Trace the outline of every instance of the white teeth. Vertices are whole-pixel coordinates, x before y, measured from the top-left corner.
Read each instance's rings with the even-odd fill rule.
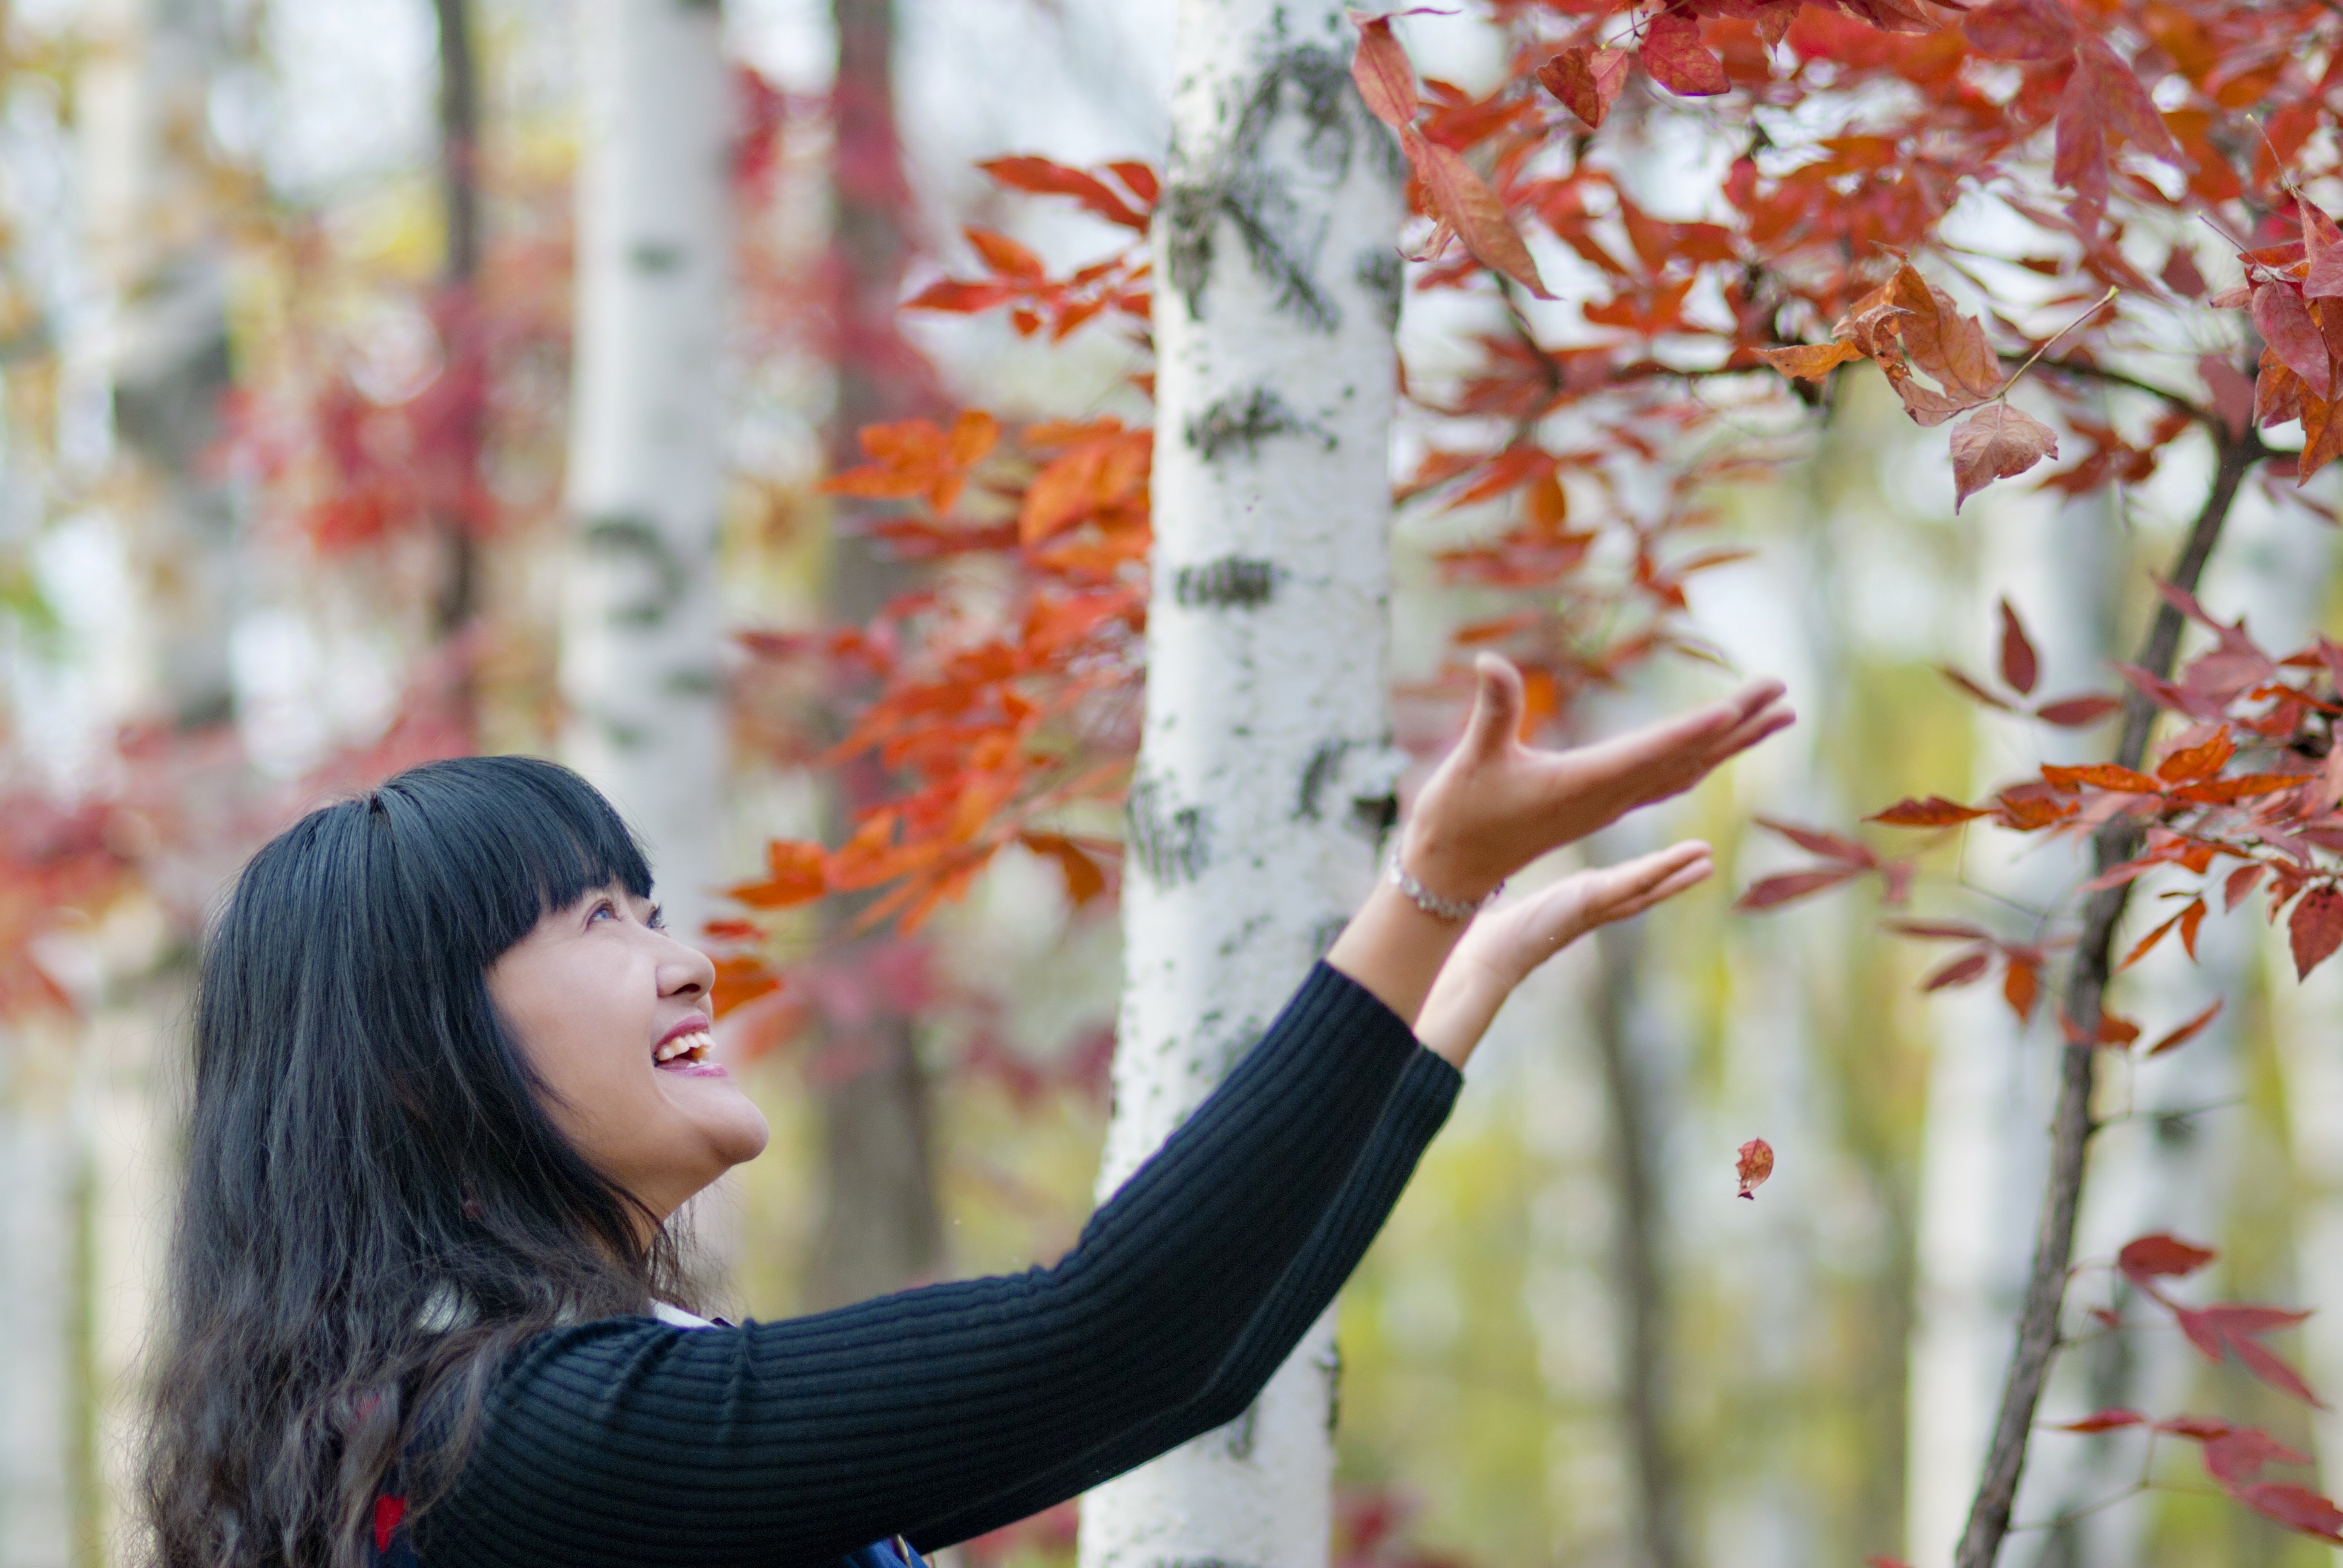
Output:
[[[713,1046],[712,1037],[707,1030],[700,1030],[677,1036],[663,1042],[655,1049],[655,1061],[665,1062],[680,1056],[702,1052]]]

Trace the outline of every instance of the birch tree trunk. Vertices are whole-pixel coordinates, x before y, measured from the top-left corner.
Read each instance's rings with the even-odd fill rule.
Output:
[[[1347,70],[1355,35],[1338,0],[1183,0],[1178,17],[1169,178],[1156,231],[1159,399],[1146,719],[1128,821],[1125,990],[1101,1195],[1125,1181],[1255,1040],[1371,886],[1381,841],[1394,819],[1398,758],[1389,740],[1384,670],[1388,589],[1388,432],[1394,397],[1402,186],[1395,146],[1359,104]],[[1240,1420],[1089,1494],[1080,1545],[1083,1568],[1209,1562],[1253,1568],[1318,1568],[1327,1554],[1336,1362],[1330,1313]]]
[[[723,409],[718,376],[728,269],[729,83],[721,59],[719,7],[710,0],[588,0],[583,8],[584,147],[579,177],[577,335],[568,487],[573,538],[563,609],[560,681],[570,711],[564,756],[612,798],[649,846],[671,928],[689,938],[699,930],[719,876],[725,742],[719,674],[720,622],[715,580]]]

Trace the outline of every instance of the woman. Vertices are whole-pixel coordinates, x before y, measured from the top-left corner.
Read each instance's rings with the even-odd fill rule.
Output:
[[[207,947],[196,1012],[192,1129],[157,1379],[146,1500],[167,1568],[423,1563],[432,1568],[498,1564],[895,1563],[892,1538],[926,1549],[982,1533],[1071,1495],[1239,1414],[1352,1271],[1447,1111],[1463,1061],[1518,980],[1580,931],[1645,908],[1709,874],[1700,843],[1571,879],[1505,912],[1470,919],[1509,873],[1644,802],[1675,792],[1791,719],[1774,683],[1610,743],[1554,754],[1519,744],[1519,677],[1486,659],[1468,735],[1424,789],[1387,882],[1378,889],[1263,1039],[1051,1269],[926,1288],[803,1319],[729,1328],[691,1316],[667,1223],[687,1198],[764,1147],[764,1121],[709,1056],[709,960],[660,930],[647,864],[611,809],[574,774],[520,758],[433,763],[302,819],[247,865]]]

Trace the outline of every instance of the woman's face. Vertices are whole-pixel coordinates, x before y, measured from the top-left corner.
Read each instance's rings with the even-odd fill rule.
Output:
[[[715,974],[709,958],[659,929],[654,906],[616,887],[589,892],[571,906],[548,914],[487,971],[489,998],[525,1058],[552,1094],[548,1112],[589,1162],[663,1218],[731,1167],[760,1153],[769,1135],[764,1117],[712,1056],[710,995]]]

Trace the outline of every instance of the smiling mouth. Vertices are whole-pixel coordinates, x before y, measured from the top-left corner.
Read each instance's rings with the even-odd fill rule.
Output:
[[[707,1063],[713,1045],[712,1034],[702,1029],[673,1035],[659,1043],[654,1050],[655,1067],[677,1070]]]

